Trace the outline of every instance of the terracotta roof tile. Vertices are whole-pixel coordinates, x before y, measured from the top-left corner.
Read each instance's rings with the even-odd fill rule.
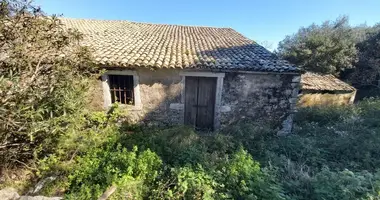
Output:
[[[356,89],[348,84],[344,82],[332,75],[322,75],[314,73],[307,72],[307,73],[301,75],[301,80],[302,90],[307,90],[328,91],[355,91]]]
[[[77,29],[85,35],[84,45],[91,46],[94,50],[95,61],[99,64],[107,66],[132,67],[175,68],[220,69],[245,70],[257,71],[290,72],[299,71],[296,67],[285,61],[279,59],[266,49],[256,43],[230,28],[219,28],[157,24],[141,23],[119,20],[101,20],[73,19],[61,18],[62,22],[68,28],[72,28]]]

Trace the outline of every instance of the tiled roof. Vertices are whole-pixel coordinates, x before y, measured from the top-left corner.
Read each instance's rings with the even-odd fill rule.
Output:
[[[284,61],[279,59],[267,50],[253,41],[245,37],[231,28],[219,28],[157,24],[141,23],[119,20],[99,20],[73,19],[61,18],[62,22],[69,28],[73,28],[77,29],[85,35],[84,45],[90,46],[95,50],[94,55],[97,63],[105,66],[124,67],[179,68],[216,69],[285,72],[290,72],[299,71],[296,67]]]
[[[301,80],[302,90],[307,90],[328,91],[355,91],[356,89],[348,84],[344,82],[332,75],[321,75],[313,73],[308,72],[306,73],[301,75]]]

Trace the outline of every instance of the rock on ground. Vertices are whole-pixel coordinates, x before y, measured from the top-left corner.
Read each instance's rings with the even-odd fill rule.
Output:
[[[3,200],[16,200],[20,198],[19,194],[18,194],[16,189],[14,188],[5,188],[1,190],[0,191],[0,199]]]
[[[22,196],[17,200],[60,200],[64,198],[61,197],[52,197],[36,196]]]
[[[22,196],[20,197],[15,188],[5,188],[1,190],[0,191],[0,200],[59,200],[64,199],[61,197],[53,197],[35,196]]]

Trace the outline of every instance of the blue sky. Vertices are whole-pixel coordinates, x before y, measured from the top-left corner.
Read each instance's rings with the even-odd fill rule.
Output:
[[[328,19],[334,19],[342,15],[349,15],[351,24],[356,25],[365,23],[368,25],[373,25],[380,21],[380,0],[271,0],[236,0],[232,1],[218,0],[189,0],[185,1],[175,0],[136,0],[132,1],[126,0],[36,0],[35,3],[41,6],[44,11],[49,14],[62,14],[66,17],[75,18],[108,19],[118,19],[143,22],[189,25],[196,25],[222,27],[229,27],[233,28],[249,38],[258,42],[267,41],[275,48],[279,42],[287,35],[293,34],[302,26],[307,26],[314,22],[319,23]]]

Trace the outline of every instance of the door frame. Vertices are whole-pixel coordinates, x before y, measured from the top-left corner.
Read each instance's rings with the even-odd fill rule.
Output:
[[[215,96],[214,113],[214,117],[213,124],[214,130],[216,130],[220,128],[220,118],[221,104],[223,85],[223,80],[225,76],[225,73],[208,72],[190,71],[183,71],[179,73],[182,78],[181,82],[182,87],[181,92],[181,104],[185,105],[185,80],[187,76],[204,77],[215,77],[217,78],[216,83],[216,87],[215,92],[216,92]],[[183,111],[183,124],[185,123],[185,119],[184,114],[185,116],[184,108]]]

